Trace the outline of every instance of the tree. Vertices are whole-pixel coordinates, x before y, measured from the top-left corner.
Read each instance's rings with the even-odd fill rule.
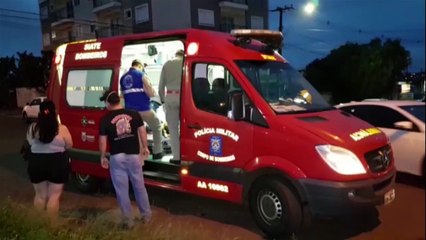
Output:
[[[49,79],[51,66],[54,53],[53,51],[42,51],[42,56],[41,61],[43,73],[43,88],[46,90],[48,86]]]
[[[307,66],[305,72],[305,77],[321,92],[331,94],[331,101],[335,103],[346,102],[353,100],[360,100],[368,98],[390,98],[396,86],[398,80],[411,63],[410,54],[401,44],[399,40],[387,40],[383,43],[380,39],[376,38],[367,44],[348,43],[332,51],[329,55],[322,59],[314,61]]]
[[[53,52],[48,51],[46,52],[42,51],[42,57],[37,57],[30,53],[29,54],[26,52],[17,52],[17,59],[14,54],[12,57],[4,57],[0,58],[0,106],[11,106],[10,99],[16,87],[36,88],[39,92],[45,92],[47,87],[50,68]]]
[[[15,75],[21,87],[44,87],[44,71],[41,59],[41,57],[35,57],[32,53],[28,54],[25,50],[23,53],[17,53],[18,57],[17,63],[18,62],[16,71]]]
[[[2,57],[4,58],[0,58],[0,106],[7,106],[10,104],[8,103],[9,97],[9,90],[14,87],[13,83],[15,82],[14,79],[14,71],[16,70],[15,59],[14,57]]]

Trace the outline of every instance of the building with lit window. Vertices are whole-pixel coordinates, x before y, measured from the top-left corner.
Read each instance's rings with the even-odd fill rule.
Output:
[[[39,4],[41,19],[43,50],[48,51],[52,50],[62,43],[79,40],[145,32],[185,28],[196,28],[228,32],[233,29],[238,28],[267,29],[268,25],[268,0],[262,0],[39,0]]]

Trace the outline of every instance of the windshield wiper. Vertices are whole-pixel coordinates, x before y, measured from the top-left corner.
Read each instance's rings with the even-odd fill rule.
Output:
[[[333,110],[337,108],[331,106],[329,107],[318,108],[306,110],[305,112],[310,112],[308,113],[315,112],[320,112],[324,111]]]

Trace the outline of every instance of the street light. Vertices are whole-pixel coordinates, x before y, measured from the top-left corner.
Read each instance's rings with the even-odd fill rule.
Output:
[[[314,3],[310,2],[306,4],[304,8],[304,12],[308,14],[308,15],[312,14],[315,10],[316,7]]]

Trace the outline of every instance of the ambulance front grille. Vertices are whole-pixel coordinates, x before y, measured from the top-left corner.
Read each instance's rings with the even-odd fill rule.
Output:
[[[370,169],[373,173],[377,173],[382,172],[389,168],[390,167],[393,160],[393,156],[391,148],[388,144],[387,146],[371,151],[365,154],[365,158]]]

